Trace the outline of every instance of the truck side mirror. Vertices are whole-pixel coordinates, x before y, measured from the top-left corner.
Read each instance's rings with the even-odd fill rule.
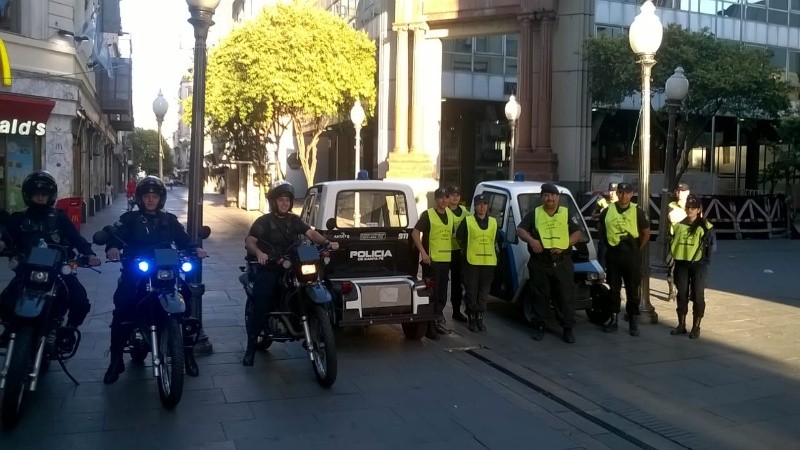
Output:
[[[331,217],[326,222],[326,228],[329,230],[334,230],[336,227],[336,222],[335,218]]]

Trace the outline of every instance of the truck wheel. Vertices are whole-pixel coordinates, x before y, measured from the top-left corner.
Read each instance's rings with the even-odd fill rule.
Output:
[[[591,308],[586,310],[587,317],[591,323],[598,325],[603,325],[609,318],[611,314],[609,309],[610,301],[610,290],[605,284],[596,284],[591,287],[591,300],[592,298]]]
[[[418,341],[423,338],[427,330],[428,322],[407,322],[401,324],[404,335],[406,339]]]

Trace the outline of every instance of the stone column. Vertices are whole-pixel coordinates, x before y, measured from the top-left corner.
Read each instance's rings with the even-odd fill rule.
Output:
[[[416,24],[411,27],[413,34],[413,68],[411,104],[411,143],[410,152],[424,151],[424,101],[425,93],[423,88],[424,84],[425,76],[423,68],[424,64],[425,54],[423,50],[423,43],[425,36],[426,26],[423,24]]]
[[[408,85],[409,79],[408,56],[408,25],[404,24],[392,27],[397,34],[397,45],[395,65],[396,70],[395,83],[395,145],[392,152],[399,154],[404,154],[408,153],[408,98],[409,92]]]
[[[540,40],[539,53],[539,75],[538,98],[536,121],[537,127],[536,152],[539,153],[543,152],[552,153],[551,140],[552,87],[552,33],[553,19],[552,15],[546,14],[542,17],[539,33]]]
[[[514,157],[518,154],[532,151],[531,139],[532,135],[532,58],[533,54],[532,25],[532,16],[523,16],[519,18],[521,25],[518,52],[517,97],[521,107],[520,116],[517,123],[518,145]]]

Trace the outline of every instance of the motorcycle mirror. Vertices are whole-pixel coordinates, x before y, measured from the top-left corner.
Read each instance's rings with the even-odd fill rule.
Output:
[[[334,217],[330,218],[326,221],[326,228],[329,230],[334,230],[336,227],[336,221]]]
[[[111,225],[106,225],[108,226],[103,227],[102,231],[103,231],[109,234],[109,235],[113,235],[116,231],[116,227],[115,227]]]
[[[206,239],[210,236],[211,230],[212,229],[208,226],[202,226],[198,233],[201,240],[202,239]]]
[[[93,236],[93,243],[96,245],[103,245],[107,244],[110,238],[110,234],[103,230],[100,231],[97,231]]]

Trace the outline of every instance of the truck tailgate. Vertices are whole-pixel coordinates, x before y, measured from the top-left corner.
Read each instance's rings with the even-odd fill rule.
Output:
[[[367,229],[350,229],[329,231],[325,233],[327,238],[339,243],[341,249],[331,253],[331,262],[327,270],[327,276],[331,278],[350,278],[392,276],[402,275],[414,277],[417,273],[419,256],[411,240],[411,229],[383,228],[369,228]]]

